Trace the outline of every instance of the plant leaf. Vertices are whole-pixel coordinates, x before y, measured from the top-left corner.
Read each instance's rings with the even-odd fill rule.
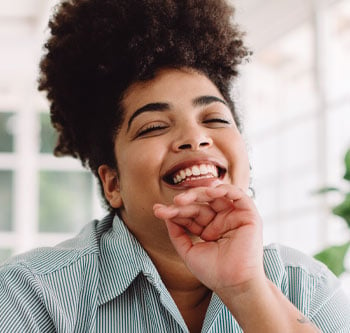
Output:
[[[350,246],[350,242],[345,243],[345,244],[337,246],[332,246],[325,249],[315,255],[314,258],[322,262],[337,276],[338,276],[344,272],[345,272],[345,268],[344,263],[345,256]]]
[[[311,193],[316,195],[320,194],[324,194],[330,192],[338,192],[342,191],[338,188],[334,187],[325,187],[321,188]]]
[[[345,174],[343,178],[346,180],[350,181],[350,149],[349,149],[346,154],[345,157]]]
[[[333,208],[332,212],[336,215],[341,217],[345,220],[348,225],[349,229],[350,227],[350,193],[347,193],[343,202]]]

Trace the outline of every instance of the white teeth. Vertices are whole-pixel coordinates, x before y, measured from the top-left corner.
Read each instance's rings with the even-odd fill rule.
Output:
[[[212,168],[212,172],[214,176],[214,177],[218,177],[218,169],[217,168],[213,166]]]
[[[176,177],[176,181],[179,182],[183,179],[182,178],[179,173]]]
[[[213,165],[199,164],[201,165],[196,165],[191,168],[186,168],[179,171],[174,175],[173,180],[174,184],[177,184],[181,182],[187,178],[200,176],[204,178],[209,178],[213,177],[214,178],[218,177],[218,172],[217,168]]]
[[[208,166],[204,165],[200,165],[200,173],[203,174],[207,174],[208,173],[208,169],[211,169],[206,167]]]
[[[201,173],[200,168],[197,166],[193,166],[192,169],[192,174],[195,176],[199,176]]]

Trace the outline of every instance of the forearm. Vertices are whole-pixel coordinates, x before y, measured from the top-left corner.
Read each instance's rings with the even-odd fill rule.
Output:
[[[268,332],[270,333],[291,332],[305,333],[322,332],[306,318],[277,288],[274,284],[267,279],[266,280],[242,287],[237,293],[237,289],[233,290],[224,290],[217,293],[228,308],[240,325],[245,333],[256,332]]]

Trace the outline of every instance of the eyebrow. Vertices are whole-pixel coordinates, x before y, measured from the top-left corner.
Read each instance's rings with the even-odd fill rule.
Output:
[[[160,111],[170,110],[170,104],[166,103],[149,103],[138,109],[133,113],[128,121],[128,125],[127,129],[128,131],[134,118],[141,114],[145,112],[149,112]]]
[[[207,95],[209,96],[202,96],[195,98],[192,102],[193,105],[196,106],[205,106],[215,102],[219,102],[225,105],[226,106],[228,106],[227,102],[220,98],[215,96]]]
[[[128,121],[127,131],[129,130],[132,122],[136,117],[145,112],[167,111],[171,109],[171,105],[168,103],[158,102],[156,103],[150,103],[143,106],[135,111],[131,116]],[[226,106],[228,106],[227,102],[226,102],[222,99],[215,96],[205,95],[206,96],[201,96],[194,99],[192,101],[193,106],[205,106],[215,102],[219,102],[225,105]]]

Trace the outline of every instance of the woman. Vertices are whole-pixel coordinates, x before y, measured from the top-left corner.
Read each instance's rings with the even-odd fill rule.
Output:
[[[50,23],[51,36],[46,45],[47,51],[41,62],[40,90],[46,90],[51,104],[52,123],[60,135],[55,154],[78,157],[98,178],[110,213],[104,220],[91,222],[77,237],[53,248],[39,249],[11,260],[2,267],[0,273],[0,332],[243,332],[350,332],[350,306],[335,277],[322,265],[296,251],[276,245],[262,248],[262,223],[253,201],[247,194],[249,187],[249,163],[237,116],[230,95],[230,86],[237,73],[237,65],[250,54],[243,45],[240,33],[231,21],[233,11],[224,0],[143,1],[129,0],[71,0],[60,3]]]

